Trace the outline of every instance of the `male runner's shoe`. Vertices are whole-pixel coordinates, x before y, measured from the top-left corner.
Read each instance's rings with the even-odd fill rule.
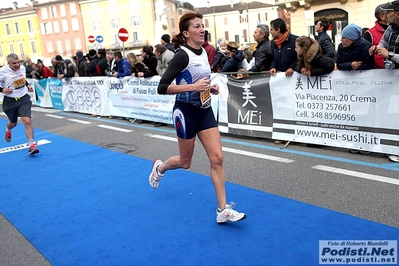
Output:
[[[10,142],[11,140],[11,131],[6,131],[5,136],[6,137],[4,137],[7,142]]]
[[[33,144],[29,147],[28,154],[28,155],[32,155],[34,154],[39,153],[39,151],[36,146],[37,145]]]
[[[240,213],[232,209],[235,207],[235,203],[234,202],[230,202],[230,204],[226,204],[224,209],[220,211],[218,210],[216,210],[217,219],[217,223],[224,223],[229,221],[232,222],[236,222],[245,219],[246,217],[245,213]]]
[[[154,189],[158,188],[159,184],[160,181],[163,175],[164,174],[160,174],[157,169],[159,165],[163,163],[161,160],[158,159],[154,161],[151,174],[149,176],[149,182],[150,186],[154,188]]]

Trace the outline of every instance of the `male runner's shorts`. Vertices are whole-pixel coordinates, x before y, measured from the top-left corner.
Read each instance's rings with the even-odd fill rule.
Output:
[[[31,117],[31,109],[32,103],[28,94],[27,94],[20,98],[12,98],[5,96],[4,97],[2,107],[3,111],[7,116],[8,117],[10,122],[12,123],[16,123],[18,118],[18,116],[23,117]]]
[[[176,101],[173,110],[173,121],[176,131],[178,138],[189,139],[194,138],[199,131],[200,131],[218,126],[213,112],[211,107],[203,109],[181,101]]]

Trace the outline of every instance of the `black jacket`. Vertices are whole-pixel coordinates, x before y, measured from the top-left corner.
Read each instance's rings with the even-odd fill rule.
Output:
[[[238,50],[237,52],[233,54],[233,56],[228,59],[221,70],[221,72],[237,72],[241,67],[242,69],[242,62],[245,58],[242,50]]]
[[[272,63],[270,68],[274,68],[278,71],[280,71],[284,72],[288,70],[290,68],[294,69],[297,61],[297,54],[295,50],[295,43],[298,36],[297,36],[290,33],[289,34],[287,38],[282,44],[281,51],[278,47],[277,45],[273,40],[271,43],[271,53],[273,57]]]
[[[146,57],[143,61],[144,64],[148,67],[149,71],[145,72],[144,73],[144,78],[153,76],[158,75],[156,68],[158,63],[158,61],[155,55],[156,54],[150,54],[146,56]]]
[[[78,73],[80,77],[85,77],[89,76],[87,71],[87,67],[88,67],[87,61],[85,57],[80,57],[82,58],[78,58]]]
[[[251,71],[257,72],[264,71],[269,71],[272,63],[273,57],[271,53],[271,45],[269,40],[267,36],[265,39],[264,39],[259,43],[258,44],[254,53],[255,60],[255,64],[248,70]]]
[[[100,71],[100,76],[106,76],[105,72],[107,69],[107,61],[105,56],[101,56],[103,57],[100,57],[98,62],[97,65]]]
[[[97,70],[97,65],[99,61],[99,59],[96,54],[93,58],[89,58],[90,63],[89,63],[87,68],[87,72],[89,76],[98,76],[99,74]]]
[[[373,56],[370,56],[369,51],[370,46],[371,48],[371,43],[362,37],[360,37],[349,47],[343,47],[341,42],[338,48],[337,55],[337,59],[336,61],[338,70],[353,70],[351,63],[354,61],[361,61],[363,62],[357,70],[375,69],[375,65]]]
[[[330,58],[334,58],[336,53],[331,39],[329,35],[325,32],[323,31],[322,33],[321,31],[316,39],[318,42],[320,46],[322,51],[322,55],[324,55]]]

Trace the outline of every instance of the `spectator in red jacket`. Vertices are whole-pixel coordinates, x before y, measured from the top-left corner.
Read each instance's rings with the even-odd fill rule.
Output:
[[[53,72],[48,67],[44,66],[43,62],[39,59],[38,59],[37,63],[37,67],[38,71],[40,74],[40,78],[53,78],[54,76]]]
[[[216,48],[212,45],[208,43],[208,36],[209,34],[207,30],[205,30],[204,40],[204,44],[203,42],[202,46],[206,51],[207,52],[209,65],[211,66],[214,61],[216,53]]]

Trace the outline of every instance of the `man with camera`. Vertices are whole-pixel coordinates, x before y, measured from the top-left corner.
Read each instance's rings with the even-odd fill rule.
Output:
[[[386,11],[385,15],[389,26],[386,30],[378,46],[372,46],[369,50],[370,54],[374,53],[380,56],[384,57],[384,69],[392,69],[399,68],[399,0],[396,0],[383,5],[380,8],[385,11]],[[399,162],[399,155],[390,155],[389,159],[394,162]]]
[[[390,69],[399,68],[399,0],[395,0],[380,7],[382,10],[386,11],[385,15],[389,26],[386,30],[378,46],[372,46],[369,51],[370,55],[375,54],[384,57],[384,69]]]

